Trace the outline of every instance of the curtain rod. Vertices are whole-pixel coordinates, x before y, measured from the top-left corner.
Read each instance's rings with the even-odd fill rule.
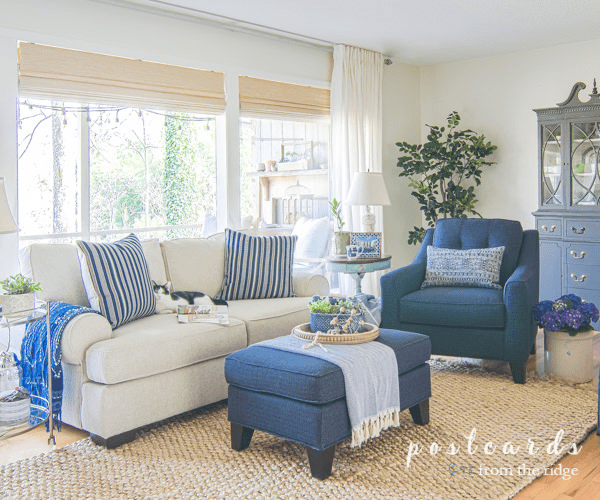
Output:
[[[331,51],[336,43],[330,41],[277,28],[273,28],[262,24],[246,21],[228,16],[216,14],[200,9],[193,7],[179,5],[165,0],[95,0],[99,2],[120,6],[122,7],[124,3],[131,7],[155,13],[161,11],[187,19],[191,16],[200,21],[208,22],[208,24],[224,26],[242,32],[256,35],[257,33],[281,39],[282,38],[299,43]],[[384,65],[392,65],[392,60],[388,57],[384,55]]]

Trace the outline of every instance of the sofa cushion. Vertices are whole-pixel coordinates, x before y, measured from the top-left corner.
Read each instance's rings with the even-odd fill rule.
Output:
[[[240,232],[227,229],[225,233],[226,256],[225,275],[222,289],[216,297],[226,300],[256,299],[289,297],[293,295],[293,257],[297,236],[253,236]]]
[[[81,241],[77,241],[77,245],[80,251],[81,272],[88,299],[92,308],[98,311],[107,318],[113,329],[133,320],[147,316],[155,312],[155,298],[151,282],[147,263],[139,240],[135,234],[130,235],[114,243],[93,243]]]
[[[317,219],[309,219],[302,216],[296,223],[291,234],[297,236],[298,240],[295,249],[294,258],[299,259],[312,259],[325,257],[331,233],[330,226],[330,222],[328,217],[324,217]]]
[[[105,384],[114,384],[162,373],[223,356],[246,347],[246,333],[244,323],[235,319],[230,319],[230,326],[223,326],[206,323],[178,323],[175,314],[156,314],[127,324],[114,331],[115,338],[99,342],[89,348],[86,354],[86,366],[88,379]],[[192,386],[172,390],[193,390]]]
[[[430,325],[482,328],[504,328],[505,322],[505,306],[503,300],[503,291],[494,289],[455,287],[430,287],[407,294],[399,300],[399,323],[408,323]]]
[[[167,282],[165,267],[160,244],[158,239],[140,240],[147,263],[151,280],[159,284],[163,284]]]
[[[425,280],[421,286],[423,288],[434,286],[461,286],[502,289],[499,284],[500,268],[505,247],[482,248],[465,250],[459,249],[438,248],[431,246],[427,246],[427,259]]]
[[[319,358],[260,346],[252,346],[226,357],[225,375],[228,382],[233,385],[255,391],[262,391],[314,404],[322,404],[334,401],[345,396],[344,378],[341,369],[336,365]],[[431,343],[429,337],[421,334],[382,329],[377,340],[393,349],[397,359],[399,376],[423,364],[431,357]]]
[[[161,242],[161,245],[168,277],[175,291],[187,291],[202,292],[212,297],[216,296],[220,290],[223,282],[225,261],[225,245],[223,240],[216,238],[207,239],[199,238],[180,238]]]
[[[53,244],[33,243],[20,250],[19,257],[21,273],[30,278],[35,282],[40,282],[42,291],[35,294],[42,300],[59,301],[86,307],[90,306],[81,276],[81,270],[76,246],[71,244]]]
[[[310,297],[293,297],[289,298],[259,299],[229,301],[229,315],[245,322],[248,338],[248,345],[261,341],[289,334],[292,328],[300,324],[309,322],[310,316],[308,305],[311,299]]]
[[[503,286],[516,267],[518,261],[523,235],[523,230],[520,222],[512,220],[496,219],[468,219],[452,218],[437,221],[433,239],[433,246],[440,248],[467,249],[497,247],[504,246],[505,250],[500,273],[500,285]]]

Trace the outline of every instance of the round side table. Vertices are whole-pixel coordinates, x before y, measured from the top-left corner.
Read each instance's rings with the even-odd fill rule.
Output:
[[[379,257],[360,258],[350,259],[345,256],[333,256],[327,257],[327,261],[326,265],[328,270],[334,272],[339,272],[352,275],[356,286],[355,295],[362,293],[361,282],[365,274],[372,272],[388,269],[391,267],[391,256],[387,255]]]

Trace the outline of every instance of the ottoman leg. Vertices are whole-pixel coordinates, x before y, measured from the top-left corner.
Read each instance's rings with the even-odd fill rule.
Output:
[[[420,425],[425,425],[429,423],[429,398],[416,405],[409,408],[412,417],[415,424]]]
[[[331,474],[332,467],[335,449],[335,445],[325,450],[316,450],[307,446],[306,449],[308,456],[312,476],[320,480],[328,478]]]
[[[246,449],[249,445],[253,435],[254,429],[248,428],[235,423],[231,422],[231,446],[233,450],[240,451]]]

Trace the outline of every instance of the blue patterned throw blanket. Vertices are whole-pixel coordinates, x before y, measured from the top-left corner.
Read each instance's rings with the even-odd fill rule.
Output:
[[[382,431],[390,427],[400,425],[400,401],[397,359],[394,350],[380,342],[370,342],[352,345],[335,345],[327,344],[324,351],[319,345],[309,349],[310,344],[290,335],[254,344],[280,350],[321,358],[340,367],[344,377],[346,400],[352,432],[351,447],[359,446],[371,438],[378,437]]]
[[[23,372],[23,384],[32,395],[48,399],[48,357],[46,323],[46,318],[44,317],[27,325],[25,335],[21,345],[21,364]],[[50,302],[50,309],[52,376],[52,393],[53,417],[56,428],[60,431],[61,417],[63,384],[61,358],[61,338],[66,326],[71,319],[81,314],[89,312],[94,313],[99,313],[91,309],[60,302]]]

